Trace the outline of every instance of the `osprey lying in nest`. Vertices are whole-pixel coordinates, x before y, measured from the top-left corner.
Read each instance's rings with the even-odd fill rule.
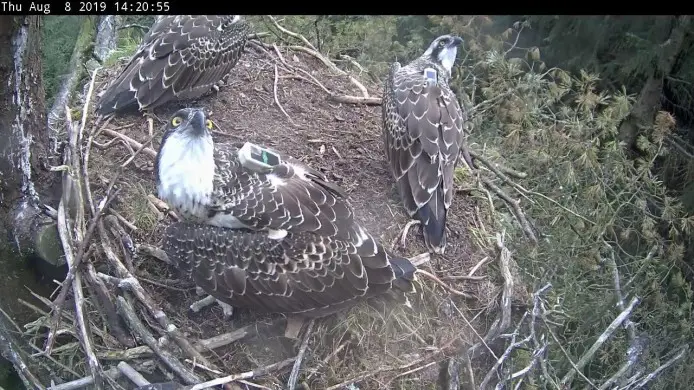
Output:
[[[382,115],[385,153],[388,160],[406,211],[422,224],[424,240],[430,252],[443,253],[446,246],[446,220],[454,192],[453,184],[454,174],[460,151],[468,166],[473,167],[466,147],[463,129],[467,116],[448,84],[459,46],[463,41],[460,37],[444,35],[435,39],[421,56],[404,67],[398,61],[392,64],[384,88]]]
[[[295,160],[284,161],[278,153],[248,143],[240,148],[225,144],[214,144],[210,132],[212,124],[200,109],[183,109],[175,113],[166,126],[155,167],[159,196],[185,221],[172,224],[165,231],[164,248],[171,262],[206,292],[225,304],[267,312],[290,313],[305,317],[319,317],[333,313],[362,299],[387,292],[393,287],[402,292],[412,292],[416,267],[408,260],[389,253],[354,218],[354,212],[342,189],[328,181],[324,175]]]
[[[144,38],[142,43],[126,67],[104,93],[97,105],[96,112],[101,115],[136,108],[142,110],[155,108],[174,100],[195,99],[210,91],[237,63],[243,52],[247,40],[249,25],[238,15],[171,15],[158,18]]]

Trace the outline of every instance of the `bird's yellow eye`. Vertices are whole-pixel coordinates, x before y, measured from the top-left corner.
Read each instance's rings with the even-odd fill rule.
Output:
[[[179,126],[181,124],[182,120],[182,118],[177,116],[172,119],[171,124],[174,126]]]
[[[207,121],[206,119],[206,127],[211,130],[213,129],[213,125],[212,121],[208,119]]]
[[[443,47],[444,46],[446,45],[446,42],[443,40],[439,42],[439,46]]]

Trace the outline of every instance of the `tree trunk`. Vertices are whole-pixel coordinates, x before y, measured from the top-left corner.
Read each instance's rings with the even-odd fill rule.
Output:
[[[105,62],[106,60],[116,48],[117,44],[117,34],[116,17],[113,15],[106,15],[104,16],[100,16],[98,20],[94,51],[94,57],[101,63]]]
[[[670,74],[678,56],[683,47],[684,40],[690,25],[691,18],[688,14],[677,17],[669,37],[661,46],[662,52],[656,68],[643,87],[629,115],[621,124],[619,130],[619,139],[624,142],[629,150],[633,150],[638,136],[644,128],[649,128],[652,124],[656,113],[660,107],[660,100],[663,92],[664,78]]]
[[[45,95],[42,82],[40,32],[41,16],[0,16],[0,96],[0,183],[0,230],[6,230],[10,235],[16,256],[9,261],[22,261],[29,255],[45,256],[49,252],[57,258],[61,257],[61,247],[57,237],[54,221],[44,209],[41,204],[54,204],[57,199],[55,188],[57,175],[44,168],[49,164],[47,151],[48,141],[45,112]],[[33,363],[35,359],[27,359],[20,339],[4,330],[13,328],[0,323],[0,352],[15,365],[28,388],[37,388],[36,379],[30,371],[38,374],[42,371]],[[4,283],[2,277],[7,275],[0,274],[0,283]],[[4,322],[4,317],[0,316],[0,322]],[[25,363],[28,367],[21,368]]]
[[[81,25],[70,61],[68,72],[58,92],[55,97],[54,102],[48,114],[48,128],[51,133],[50,138],[53,144],[53,152],[58,154],[58,139],[59,130],[65,119],[65,107],[70,101],[78,86],[86,73],[85,68],[85,57],[91,54],[86,49],[93,41],[95,26],[91,16],[82,16]]]

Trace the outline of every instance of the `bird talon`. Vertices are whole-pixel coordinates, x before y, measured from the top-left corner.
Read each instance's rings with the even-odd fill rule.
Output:
[[[233,306],[230,305],[223,302],[219,300],[216,300],[216,303],[222,308],[223,314],[225,320],[229,320],[233,315],[234,310]]]

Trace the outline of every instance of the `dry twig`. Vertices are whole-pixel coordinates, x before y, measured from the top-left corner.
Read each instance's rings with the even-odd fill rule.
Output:
[[[190,357],[209,367],[216,367],[211,363],[196,350],[186,338],[182,336],[174,324],[172,324],[165,313],[157,306],[153,300],[142,287],[137,279],[132,276],[132,275],[122,263],[108,245],[104,242],[106,235],[102,224],[100,224],[101,235],[105,238],[102,241],[102,248],[109,262],[120,276],[117,284],[119,288],[132,292],[138,300],[142,303],[163,329],[171,336],[181,349]]]
[[[683,358],[687,353],[689,349],[689,345],[686,345],[678,351],[675,355],[652,372],[647,375],[639,381],[633,387],[629,387],[629,389],[639,389],[645,386],[659,375],[665,370],[673,365],[679,360]]]
[[[82,280],[78,268],[78,261],[84,255],[87,237],[84,232],[84,211],[82,197],[82,182],[78,151],[80,137],[73,127],[69,108],[66,106],[66,118],[69,140],[69,153],[66,152],[64,160],[70,171],[75,175],[74,179],[66,172],[63,177],[65,191],[59,205],[58,212],[58,230],[63,249],[70,272],[74,277],[64,286],[66,291],[71,285],[75,303],[75,319],[78,331],[78,338],[86,356],[88,365],[93,378],[95,388],[99,389],[103,388],[103,383],[100,364],[94,353],[88,325],[83,308],[84,300],[82,288]],[[73,250],[73,245],[66,208],[73,201],[75,215],[73,228],[80,243],[78,258]],[[57,328],[52,328],[49,333],[45,351],[49,355],[54,342]],[[55,307],[55,324],[59,319],[61,305]],[[89,100],[89,93],[86,100]]]
[[[543,297],[552,286],[548,284],[533,294],[533,308],[531,312],[526,312],[518,323],[510,337],[511,339],[510,343],[503,353],[497,360],[493,367],[488,371],[479,387],[480,390],[486,389],[491,379],[499,370],[514,350],[526,346],[536,338],[535,328],[537,319],[541,319],[541,310],[543,303]],[[517,380],[516,389],[523,381],[523,376],[527,375],[538,362],[543,361],[548,345],[545,341],[544,343],[533,351],[533,357],[529,365],[522,369],[508,375],[506,379],[502,379],[497,383],[496,389],[502,387],[504,382],[511,380]],[[519,341],[515,341],[520,334],[521,328],[528,317],[530,318],[529,328],[531,329],[530,333],[523,339]]]
[[[512,176],[520,178],[524,178],[528,175],[522,172],[518,172],[509,168],[501,166],[495,166],[498,164],[493,164],[479,154],[473,151],[470,151],[470,155],[476,160],[480,161],[484,165],[498,177],[504,183],[509,185],[519,193],[524,196],[530,195],[539,197],[550,202],[556,206],[592,225],[595,225],[596,223],[576,212],[568,208],[551,198],[541,193],[529,190],[523,187],[509,178],[508,176]],[[509,200],[511,197],[501,191]]]
[[[278,107],[281,111],[288,119],[293,126],[297,126],[297,125],[292,119],[286,111],[285,111],[278,98],[278,72],[277,65],[275,65],[274,68],[274,75],[273,92],[274,100]]]
[[[513,199],[496,185],[487,179],[481,179],[485,186],[486,186],[506,203],[520,224],[523,231],[530,240],[534,243],[538,241],[533,228],[527,219],[520,207],[520,202]]]
[[[103,129],[103,133],[105,133],[112,137],[116,138],[120,138],[133,148],[136,149],[142,149],[144,153],[153,159],[157,159],[156,158],[157,153],[153,149],[146,147],[148,142],[142,144],[135,140],[125,135],[114,130],[108,129]],[[150,138],[149,142],[151,142]]]
[[[130,328],[141,340],[147,344],[154,353],[173,371],[188,384],[200,383],[200,378],[194,373],[188,370],[177,358],[167,351],[161,348],[154,336],[147,330],[145,326],[140,320],[134,310],[123,296],[117,297],[117,304],[118,312],[128,324]]]
[[[483,351],[482,346],[493,355],[498,361],[499,358],[495,356],[488,344],[491,341],[495,339],[510,326],[511,320],[511,299],[514,286],[514,283],[510,269],[511,257],[511,252],[505,247],[503,234],[497,234],[496,239],[496,244],[498,253],[497,258],[502,276],[504,280],[501,302],[501,312],[499,316],[490,327],[484,337],[480,336],[467,319],[463,318],[480,341],[468,348],[462,357],[452,358],[449,360],[445,369],[448,377],[447,389],[451,390],[459,388],[458,377],[461,363],[464,362],[468,367],[468,374],[470,378],[470,382],[474,384],[475,380],[470,362],[481,355]],[[472,271],[476,270],[483,262],[482,260]]]
[[[75,278],[78,270],[85,257],[85,253],[89,246],[91,239],[104,211],[113,200],[119,191],[112,192],[116,182],[124,170],[137,156],[141,152],[145,149],[146,144],[140,144],[138,150],[123,164],[119,168],[109,182],[105,197],[96,209],[93,217],[90,221],[88,228],[81,238],[78,239],[79,245],[77,252],[74,257],[76,263],[70,268],[62,285],[60,293],[54,302],[54,312],[51,323],[50,329],[57,328],[63,305],[67,297],[67,293]],[[78,217],[75,221],[82,221],[84,212],[83,207],[83,202],[81,196],[83,193],[81,186],[85,179],[78,174],[81,172],[79,165],[78,146],[78,138],[71,140],[70,149],[72,154],[70,158],[72,162],[67,166],[72,166],[71,170],[78,173],[75,179],[67,177],[64,189],[63,197],[68,196],[66,204],[70,205],[72,201],[71,194],[78,195],[75,207]],[[45,344],[45,351],[47,355],[50,354],[55,338],[55,333],[50,330]],[[72,129],[71,119],[68,108],[66,106],[68,123],[68,129]],[[69,190],[71,185],[75,185],[78,187],[73,191]]]
[[[295,357],[292,357],[276,363],[250,371],[238,374],[231,375],[224,377],[212,380],[182,389],[183,390],[202,390],[211,387],[225,384],[241,380],[254,378],[266,375],[271,372],[278,371],[294,363]]]
[[[280,25],[272,15],[266,15],[274,27],[282,33],[301,41],[306,46],[289,46],[288,49],[302,52],[314,57],[320,61],[333,72],[339,75],[347,77],[360,91],[363,96],[339,95],[334,93],[326,88],[311,75],[309,74],[310,81],[305,79],[305,80],[313,83],[321,87],[328,94],[330,99],[337,102],[348,104],[356,104],[377,105],[381,105],[381,98],[376,98],[370,96],[366,87],[358,80],[347,72],[341,69],[333,62],[322,54],[312,45],[308,39],[299,33],[293,32]],[[289,68],[294,68],[286,62],[276,46],[273,45],[278,56],[282,63]],[[301,70],[298,67],[294,70]]]
[[[406,364],[394,367],[383,367],[376,370],[363,373],[348,379],[338,384],[326,388],[325,390],[336,390],[344,388],[351,384],[359,382],[374,376],[380,373],[390,371],[403,371],[410,370],[415,367],[431,362],[438,362],[443,359],[445,355],[457,340],[457,338],[454,338],[441,347],[423,357]]]
[[[14,366],[19,377],[26,386],[31,386],[31,388],[41,390],[46,389],[39,380],[31,371],[25,362],[20,352],[12,348],[15,344],[13,343],[5,337],[4,332],[0,332],[0,352],[2,356],[9,360]]]
[[[433,281],[437,284],[443,287],[444,289],[452,294],[466,298],[471,298],[473,297],[469,294],[459,291],[448,285],[442,281],[435,275],[429,272],[422,269],[417,269],[417,273],[421,274]]]
[[[561,380],[560,385],[564,387],[568,386],[572,381],[577,371],[579,371],[589,362],[590,362],[597,351],[630,316],[633,310],[640,300],[638,297],[633,297],[629,304],[613,321],[598,338],[595,342],[581,357],[575,365]],[[598,387],[593,384],[592,387]]]
[[[288,390],[293,390],[295,388],[304,354],[305,354],[313,329],[315,323],[315,319],[311,319],[308,323],[306,332],[295,361],[287,384]]]

